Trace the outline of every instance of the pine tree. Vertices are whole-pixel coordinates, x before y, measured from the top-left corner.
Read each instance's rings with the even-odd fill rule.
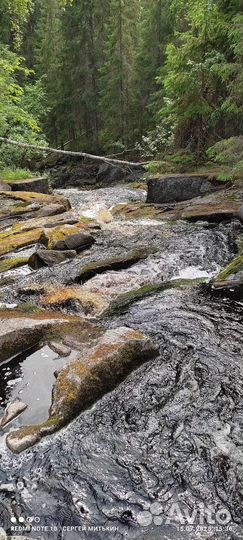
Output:
[[[149,129],[155,128],[156,122],[156,115],[153,114],[151,106],[154,100],[154,94],[157,90],[156,78],[159,74],[159,70],[164,66],[166,59],[166,47],[172,36],[173,28],[173,19],[170,7],[170,0],[155,0],[152,2],[148,0],[143,1],[143,12],[141,28],[141,44],[137,60],[138,82],[137,81],[138,91],[138,108],[144,112],[139,115],[140,119],[140,135],[145,133]]]
[[[35,56],[35,70],[38,77],[43,77],[43,81],[50,110],[44,125],[49,141],[54,144],[59,145],[61,138],[59,116],[62,111],[62,100],[60,91],[61,61],[60,55],[62,46],[61,21],[62,6],[60,4],[60,0],[38,0],[39,16],[36,31]]]
[[[100,128],[98,100],[99,94],[99,70],[103,62],[104,41],[106,29],[105,23],[110,2],[106,0],[101,4],[98,0],[75,0],[71,6],[67,8],[62,21],[62,26],[64,45],[62,63],[64,104],[66,117],[68,119],[67,138],[72,141],[72,147],[99,150],[99,132]]]

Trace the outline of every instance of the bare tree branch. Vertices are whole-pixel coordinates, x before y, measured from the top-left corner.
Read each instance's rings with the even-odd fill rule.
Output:
[[[98,156],[87,153],[82,152],[68,151],[48,147],[36,146],[31,144],[23,143],[9,139],[4,137],[0,137],[0,142],[11,145],[26,149],[32,149],[37,151],[41,153],[55,153],[61,155],[78,157],[91,160],[116,166],[126,166],[134,168],[140,168],[148,162],[133,162],[122,160],[109,158],[104,156]]]

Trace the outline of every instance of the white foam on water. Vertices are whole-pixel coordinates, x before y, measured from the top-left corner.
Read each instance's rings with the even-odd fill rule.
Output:
[[[206,278],[211,279],[216,273],[217,275],[217,271],[211,272],[210,273],[203,269],[197,266],[189,266],[181,270],[175,275],[171,278],[171,280],[182,279],[191,279],[202,278]]]

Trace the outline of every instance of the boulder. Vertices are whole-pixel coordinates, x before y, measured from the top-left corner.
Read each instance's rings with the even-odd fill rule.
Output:
[[[68,249],[77,249],[75,250],[83,249],[92,245],[95,241],[93,237],[90,234],[86,233],[78,233],[66,237],[65,240],[65,244]]]
[[[68,421],[78,413],[87,408],[105,393],[111,390],[119,383],[134,369],[147,360],[154,357],[158,354],[158,349],[147,336],[138,331],[125,327],[115,329],[107,330],[93,349],[91,349],[87,357],[72,362],[63,368],[58,375],[53,391],[52,405],[50,411],[50,416],[60,417],[63,420]]]
[[[91,314],[92,316],[101,314],[108,306],[108,302],[101,294],[97,293],[93,293],[89,291],[84,290],[79,286],[74,287],[62,287],[53,292],[46,294],[41,297],[40,302],[43,306],[47,306],[56,309],[61,309],[65,308],[74,311],[75,313],[79,312],[86,316]]]
[[[60,263],[66,261],[64,260],[73,259],[77,255],[75,250],[71,250],[61,251],[40,249],[33,253],[29,259],[28,263],[30,267],[36,270],[44,266],[52,266]]]
[[[47,194],[51,192],[49,180],[47,177],[37,177],[39,178],[34,178],[22,180],[11,182],[9,182],[10,188],[11,186],[12,191],[17,191],[34,192]]]
[[[148,180],[148,187],[147,202],[161,204],[171,202],[177,202],[186,200],[206,194],[216,190],[220,186],[214,181],[210,180],[207,175],[186,175],[179,174],[173,175],[165,176]]]
[[[76,223],[70,224],[67,223],[61,224],[55,227],[48,226],[45,230],[46,242],[48,249],[55,250],[65,250],[74,249],[78,251],[90,246],[96,241],[94,239],[87,230],[89,226],[80,222]]]

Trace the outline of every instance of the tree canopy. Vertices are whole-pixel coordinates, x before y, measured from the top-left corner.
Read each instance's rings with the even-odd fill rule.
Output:
[[[0,68],[1,107],[0,112],[0,134],[33,141],[37,138],[46,139],[53,146],[98,153],[146,154],[151,155],[169,148],[194,152],[197,156],[204,155],[208,148],[220,140],[241,134],[243,125],[243,74],[242,67],[243,0],[102,0],[2,0],[0,10],[1,59]]]

